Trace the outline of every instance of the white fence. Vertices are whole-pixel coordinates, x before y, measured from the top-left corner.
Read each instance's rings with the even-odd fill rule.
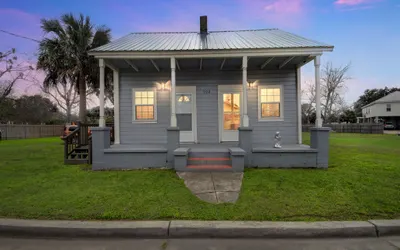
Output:
[[[0,129],[3,140],[12,139],[18,139],[37,138],[46,137],[61,136],[63,132],[64,125],[32,125],[0,124]]]

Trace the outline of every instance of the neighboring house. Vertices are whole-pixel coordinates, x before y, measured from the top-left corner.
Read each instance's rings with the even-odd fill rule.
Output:
[[[327,167],[329,129],[321,128],[321,117],[317,118],[317,128],[311,132],[311,147],[302,145],[301,132],[301,83],[300,68],[313,60],[315,66],[318,91],[320,80],[320,55],[333,50],[333,46],[308,39],[277,29],[208,32],[206,17],[200,17],[200,32],[148,32],[132,33],[108,44],[94,49],[89,53],[99,59],[100,71],[100,101],[104,95],[104,67],[110,67],[114,72],[115,143],[111,146],[108,137],[109,129],[104,127],[104,102],[100,104],[100,128],[92,128],[93,144],[93,169],[127,169],[169,167],[181,171],[217,170],[222,171],[242,171],[244,166],[253,167]],[[283,148],[273,148],[275,132],[280,130]],[[317,115],[321,107],[317,101]],[[317,91],[317,100],[321,94]]]
[[[385,96],[377,100],[362,107],[363,120],[367,122],[375,122],[382,121],[386,124],[392,124],[394,127],[394,129],[400,129],[400,91],[396,91]]]

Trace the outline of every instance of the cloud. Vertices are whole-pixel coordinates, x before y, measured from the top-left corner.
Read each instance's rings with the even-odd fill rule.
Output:
[[[368,5],[364,6],[359,6],[347,8],[343,8],[342,11],[354,11],[361,10],[370,9],[374,8],[374,6]]]
[[[379,2],[384,1],[382,0],[336,0],[334,3],[336,6],[340,8],[340,10],[345,11],[350,11],[361,10],[370,9],[374,8],[376,3]]]
[[[267,12],[272,12],[280,14],[291,13],[299,13],[303,11],[302,5],[304,1],[300,0],[273,0],[275,1],[270,1],[265,5],[264,10],[269,11]]]
[[[242,4],[242,9],[246,14],[246,16],[251,16],[252,19],[257,19],[269,24],[270,27],[298,27],[302,25],[307,18],[308,5],[309,1],[307,0],[242,0],[238,1]]]
[[[335,4],[340,5],[354,6],[355,5],[368,4],[380,1],[382,0],[336,0],[335,3]]]

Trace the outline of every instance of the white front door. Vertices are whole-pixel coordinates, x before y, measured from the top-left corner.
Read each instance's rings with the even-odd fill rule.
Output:
[[[192,143],[197,141],[197,137],[196,114],[196,86],[177,86],[176,89],[176,109],[177,125],[180,130],[180,142],[192,142]]]
[[[219,107],[220,141],[238,141],[239,134],[238,133],[238,128],[240,127],[241,107],[241,96],[240,90],[235,90],[236,86],[219,86],[219,98],[218,96],[219,103]]]

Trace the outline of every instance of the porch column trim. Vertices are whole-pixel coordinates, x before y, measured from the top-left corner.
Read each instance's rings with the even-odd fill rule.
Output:
[[[320,55],[316,55],[314,59],[315,73],[315,77],[316,93],[316,97],[315,95],[316,101],[316,127],[322,127],[321,110],[321,99],[320,80]]]
[[[301,68],[299,65],[297,68],[297,102],[298,120],[297,118],[298,124],[298,144],[302,144],[302,124],[301,105]]]
[[[119,92],[119,71],[117,70],[113,70],[113,81],[114,79],[113,85],[114,91],[113,89],[114,95],[114,132],[113,130],[114,136],[114,144],[120,144],[120,111]]]
[[[99,127],[105,127],[104,112],[104,101],[105,83],[105,68],[104,59],[99,59],[100,78],[100,92],[99,97],[100,101],[99,116]]]
[[[176,110],[176,104],[175,100],[176,92],[176,64],[175,57],[171,57],[171,61],[170,59],[171,65],[171,117],[170,122],[171,127],[177,127]]]
[[[243,105],[243,108],[242,113],[243,111],[242,120],[242,127],[249,127],[249,120],[247,112],[248,97],[247,94],[247,68],[248,58],[247,56],[243,56],[242,61],[242,85],[243,91],[242,89],[243,95],[243,99],[242,97],[243,102],[242,107]]]

